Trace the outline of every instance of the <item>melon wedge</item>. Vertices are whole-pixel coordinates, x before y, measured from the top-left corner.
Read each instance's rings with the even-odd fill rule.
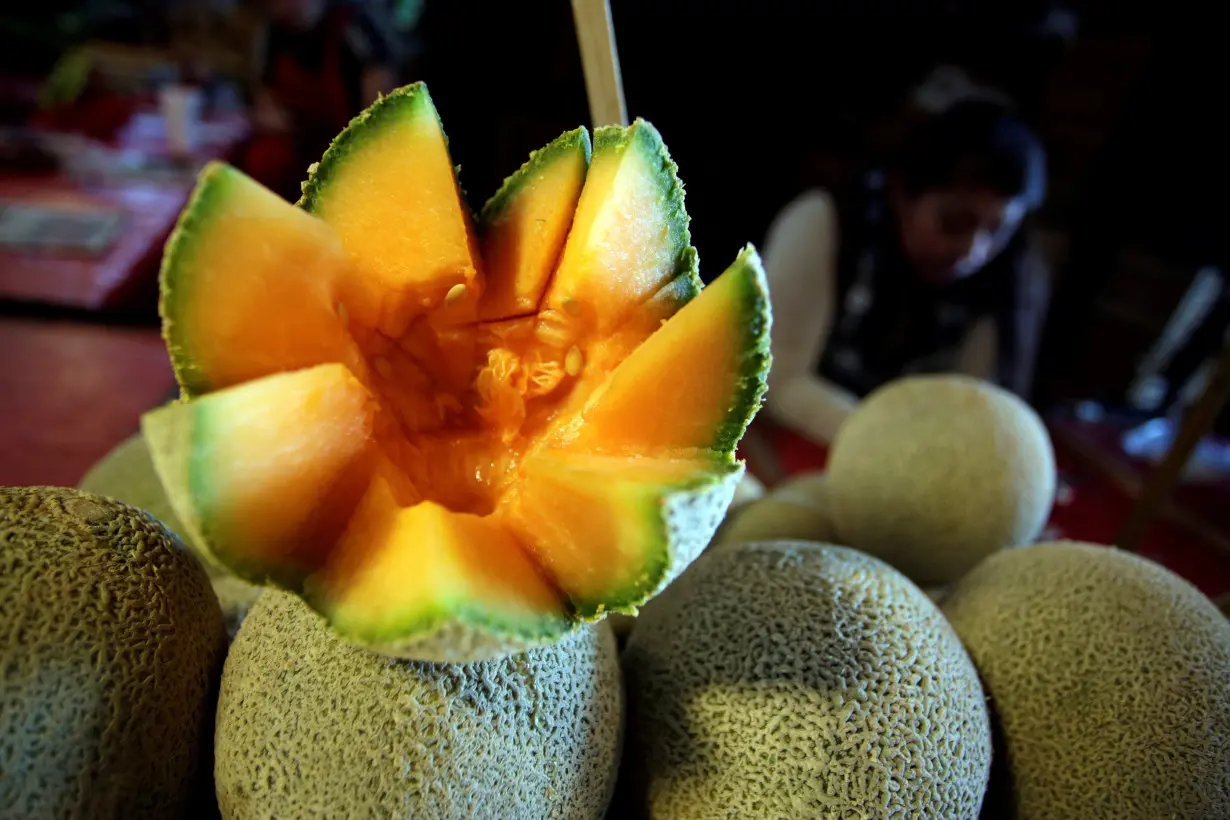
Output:
[[[382,98],[349,124],[310,171],[299,205],[333,228],[357,269],[342,297],[351,316],[362,326],[393,336],[401,335],[414,316],[430,312],[453,321],[473,320],[480,284],[478,246],[467,207],[460,190],[440,119],[425,85],[416,83]],[[460,286],[469,298],[447,297]]]
[[[142,426],[156,469],[180,519],[209,558],[257,583],[272,579],[287,583],[319,564],[347,521],[346,498],[365,488],[371,471],[363,462],[372,454],[374,418],[378,407],[369,391],[341,364],[328,364],[275,375],[222,390],[192,401],[171,403],[142,416]]]
[[[760,264],[750,248],[712,285],[702,290],[674,166],[649,123],[599,131],[587,171],[584,130],[571,132],[534,156],[484,211],[481,256],[431,99],[419,84],[386,97],[350,125],[314,170],[296,208],[222,166],[206,173],[163,262],[164,333],[187,397],[143,420],[154,462],[174,509],[214,562],[250,580],[282,587],[302,596],[345,639],[390,655],[434,661],[474,661],[557,641],[580,622],[637,609],[687,566],[713,535],[742,471],[733,452],[765,389],[769,308]],[[278,254],[316,261],[310,280],[271,261]],[[235,241],[257,235],[245,214],[262,213],[264,242]]]
[[[732,454],[766,393],[763,374],[768,371],[770,319],[767,285],[758,255],[749,245],[741,252],[733,265],[627,357],[591,396],[566,438],[574,447],[593,452],[671,452],[697,449]]]
[[[159,298],[172,364],[185,395],[193,396],[277,372],[328,362],[342,362],[355,371],[362,368],[364,361],[336,309],[340,285],[352,277],[339,238],[323,223],[298,210],[239,171],[220,163],[210,163],[204,170],[165,253]],[[267,311],[274,302],[278,303],[279,321],[271,323]],[[234,356],[236,350],[246,351],[242,357]]]
[[[564,134],[541,150],[533,152],[528,160],[485,205],[479,217],[482,254],[487,273],[486,288],[480,306],[480,317],[487,322],[535,313],[558,260],[570,228],[589,164],[591,148],[588,132],[582,128]]]
[[[581,618],[596,618],[611,610],[632,613],[701,553],[724,515],[743,471],[743,464],[724,463],[713,457],[671,459],[596,456],[548,449],[523,460],[516,488],[505,497],[502,513],[559,588],[569,597]]]
[[[591,162],[564,251],[545,297],[546,307],[591,317],[599,332],[611,331],[664,285],[688,271],[690,235],[677,168],[654,126],[638,118],[630,127],[607,126],[596,130]]]

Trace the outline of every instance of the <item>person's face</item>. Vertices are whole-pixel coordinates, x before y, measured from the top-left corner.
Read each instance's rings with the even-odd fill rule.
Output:
[[[900,192],[894,199],[902,247],[907,258],[919,276],[927,281],[942,284],[974,273],[990,261],[1011,238],[1019,226],[1026,210],[1024,202],[1019,199],[1010,199],[987,188],[961,186],[929,191],[911,198]]]

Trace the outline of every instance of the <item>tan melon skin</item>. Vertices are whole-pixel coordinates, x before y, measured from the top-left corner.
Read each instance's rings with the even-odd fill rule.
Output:
[[[1057,480],[1053,448],[1043,422],[1031,408],[1009,392],[988,383],[960,375],[903,377],[871,393],[840,426],[828,462],[829,489],[837,541],[884,559],[921,585],[953,582],[990,553],[1003,548],[1028,543],[1038,536],[1049,515]]]
[[[628,747],[619,789],[619,817],[650,817],[656,820],[705,820],[719,817],[792,819],[885,817],[976,818],[987,782],[991,752],[989,719],[975,669],[942,614],[920,590],[884,562],[847,548],[799,542],[730,545],[706,553],[638,618],[623,656],[629,702]]]
[[[1077,818],[1084,820],[1156,820],[1160,818],[1230,818],[1230,625],[1215,606],[1188,582],[1151,561],[1110,548],[1059,541],[1004,551],[989,558],[953,587],[942,606],[983,676],[1005,748],[1003,778],[997,762],[994,815],[1030,820]]]
[[[224,818],[384,817],[516,820],[600,820],[613,790],[622,737],[622,691],[614,638],[605,622],[583,627],[556,645],[493,661],[464,664],[436,664],[390,658],[341,642],[306,604],[292,595],[270,590],[255,603],[229,651],[218,707],[215,780]]]
[[[824,472],[805,472],[794,476],[776,487],[766,496],[751,502],[740,510],[733,511],[715,538],[712,547],[719,548],[726,545],[775,540],[800,540],[821,543],[837,543],[838,539],[833,520],[827,476]]]
[[[146,441],[141,433],[136,433],[119,444],[88,471],[79,484],[81,490],[107,496],[142,509],[159,519],[191,550],[193,545],[167,497],[154,467]],[[249,608],[262,591],[262,587],[248,583],[207,562],[202,560],[226,619],[228,635],[233,638]]]
[[[210,746],[217,685],[227,644],[223,617],[202,566],[159,523],[136,508],[66,488],[0,487],[0,817],[169,818],[208,816],[213,807],[210,778]]]

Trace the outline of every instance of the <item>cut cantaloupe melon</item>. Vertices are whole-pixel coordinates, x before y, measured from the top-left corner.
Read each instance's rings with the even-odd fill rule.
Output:
[[[472,320],[476,314],[474,292],[480,290],[479,252],[468,209],[461,195],[442,126],[426,87],[420,84],[381,99],[353,121],[312,168],[299,204],[334,230],[357,268],[342,293],[348,312],[361,326],[395,338],[404,333],[411,318],[426,311],[455,320]],[[466,299],[449,298],[460,287],[471,296]]]
[[[695,256],[686,253],[691,240],[681,185],[676,175],[677,167],[670,158],[658,132],[648,123],[639,119],[627,128],[612,126],[596,129],[591,164],[559,266],[545,296],[546,307],[590,317],[600,333],[614,329],[637,307],[695,263]]]
[[[530,158],[485,205],[479,219],[482,255],[487,267],[486,288],[480,304],[480,319],[491,321],[534,313],[562,251],[584,183],[591,154],[590,137],[585,129],[576,129],[561,136],[544,148],[531,154]]]
[[[585,130],[571,132],[534,156],[487,206],[481,257],[435,110],[421,84],[383,98],[347,128],[312,172],[297,209],[232,169],[213,165],[204,175],[167,251],[161,280],[164,330],[185,397],[142,420],[154,462],[175,510],[212,559],[246,578],[301,594],[343,637],[392,655],[438,661],[476,660],[558,640],[579,622],[638,608],[694,559],[717,527],[743,470],[733,453],[766,388],[769,311],[763,271],[749,247],[715,283],[702,291],[674,164],[649,123],[598,131],[588,172]],[[277,259],[306,260],[290,271]]]
[[[234,168],[216,162],[207,166],[166,250],[161,278],[161,308],[171,360],[178,380],[187,396],[196,395],[273,373],[333,361],[344,362],[353,370],[361,370],[365,361],[336,311],[339,287],[350,278],[347,260],[336,235],[323,223],[296,209]],[[266,312],[276,303],[279,315],[276,325],[270,323]]]

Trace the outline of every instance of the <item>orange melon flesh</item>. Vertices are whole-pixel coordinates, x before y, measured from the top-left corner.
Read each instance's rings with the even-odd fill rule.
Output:
[[[582,189],[590,156],[590,142],[586,129],[577,129],[561,136],[541,150],[534,152],[518,172],[509,178],[483,209],[480,219],[481,246],[486,275],[486,287],[480,307],[480,319],[494,321],[536,312],[540,299],[562,251]]]
[[[341,362],[360,374],[366,363],[334,309],[340,284],[351,275],[340,242],[327,226],[296,209],[234,168],[213,162],[204,169],[191,202],[185,210],[165,258],[176,262],[173,283],[163,269],[161,310],[174,343],[169,346],[173,365],[186,396],[198,395],[270,374],[328,362]],[[276,323],[269,316],[272,309],[278,310]]]
[[[370,479],[374,425],[378,407],[372,395],[342,364],[329,364],[260,379],[216,392],[190,402],[173,403],[143,416],[142,428],[170,501],[199,543],[226,551],[213,556],[218,562],[243,569],[254,581],[268,576],[290,581],[314,569],[331,548],[358,495]]]
[[[527,457],[518,469],[518,480],[503,500],[500,512],[583,617],[596,617],[608,610],[631,610],[666,578],[673,556],[661,547],[663,543],[682,549],[672,527],[685,531],[696,523],[671,519],[687,517],[689,495],[707,492],[726,480],[732,486],[743,468],[728,464],[716,464],[711,458],[671,459],[605,457],[548,450]],[[697,552],[704,544],[691,545]]]
[[[482,284],[479,273],[479,252],[467,208],[461,196],[441,123],[426,88],[418,84],[383,98],[347,126],[312,171],[299,204],[334,230],[356,269],[340,296],[353,320],[396,339],[415,316],[431,312],[442,325],[473,321]],[[446,295],[457,285],[465,286],[467,297],[445,305]]]
[[[449,510],[432,502],[403,507],[384,478],[376,478],[322,569],[307,582],[308,595],[339,632],[361,638],[363,642],[397,655],[399,642],[408,633],[420,635],[447,627],[454,619],[486,626],[491,632],[556,636],[570,629],[565,602],[508,530],[494,519]]]
[[[630,128],[608,127],[596,130],[592,160],[560,262],[545,296],[545,308],[583,315],[601,336],[616,328],[641,304],[684,271],[683,263],[690,240],[680,186],[675,175],[675,168],[656,129],[639,118]]]
[[[758,256],[748,247],[733,265],[628,356],[590,397],[578,421],[563,435],[572,447],[588,451],[618,453],[674,452],[695,449],[732,451],[764,394],[761,374],[768,369],[768,293]]]

